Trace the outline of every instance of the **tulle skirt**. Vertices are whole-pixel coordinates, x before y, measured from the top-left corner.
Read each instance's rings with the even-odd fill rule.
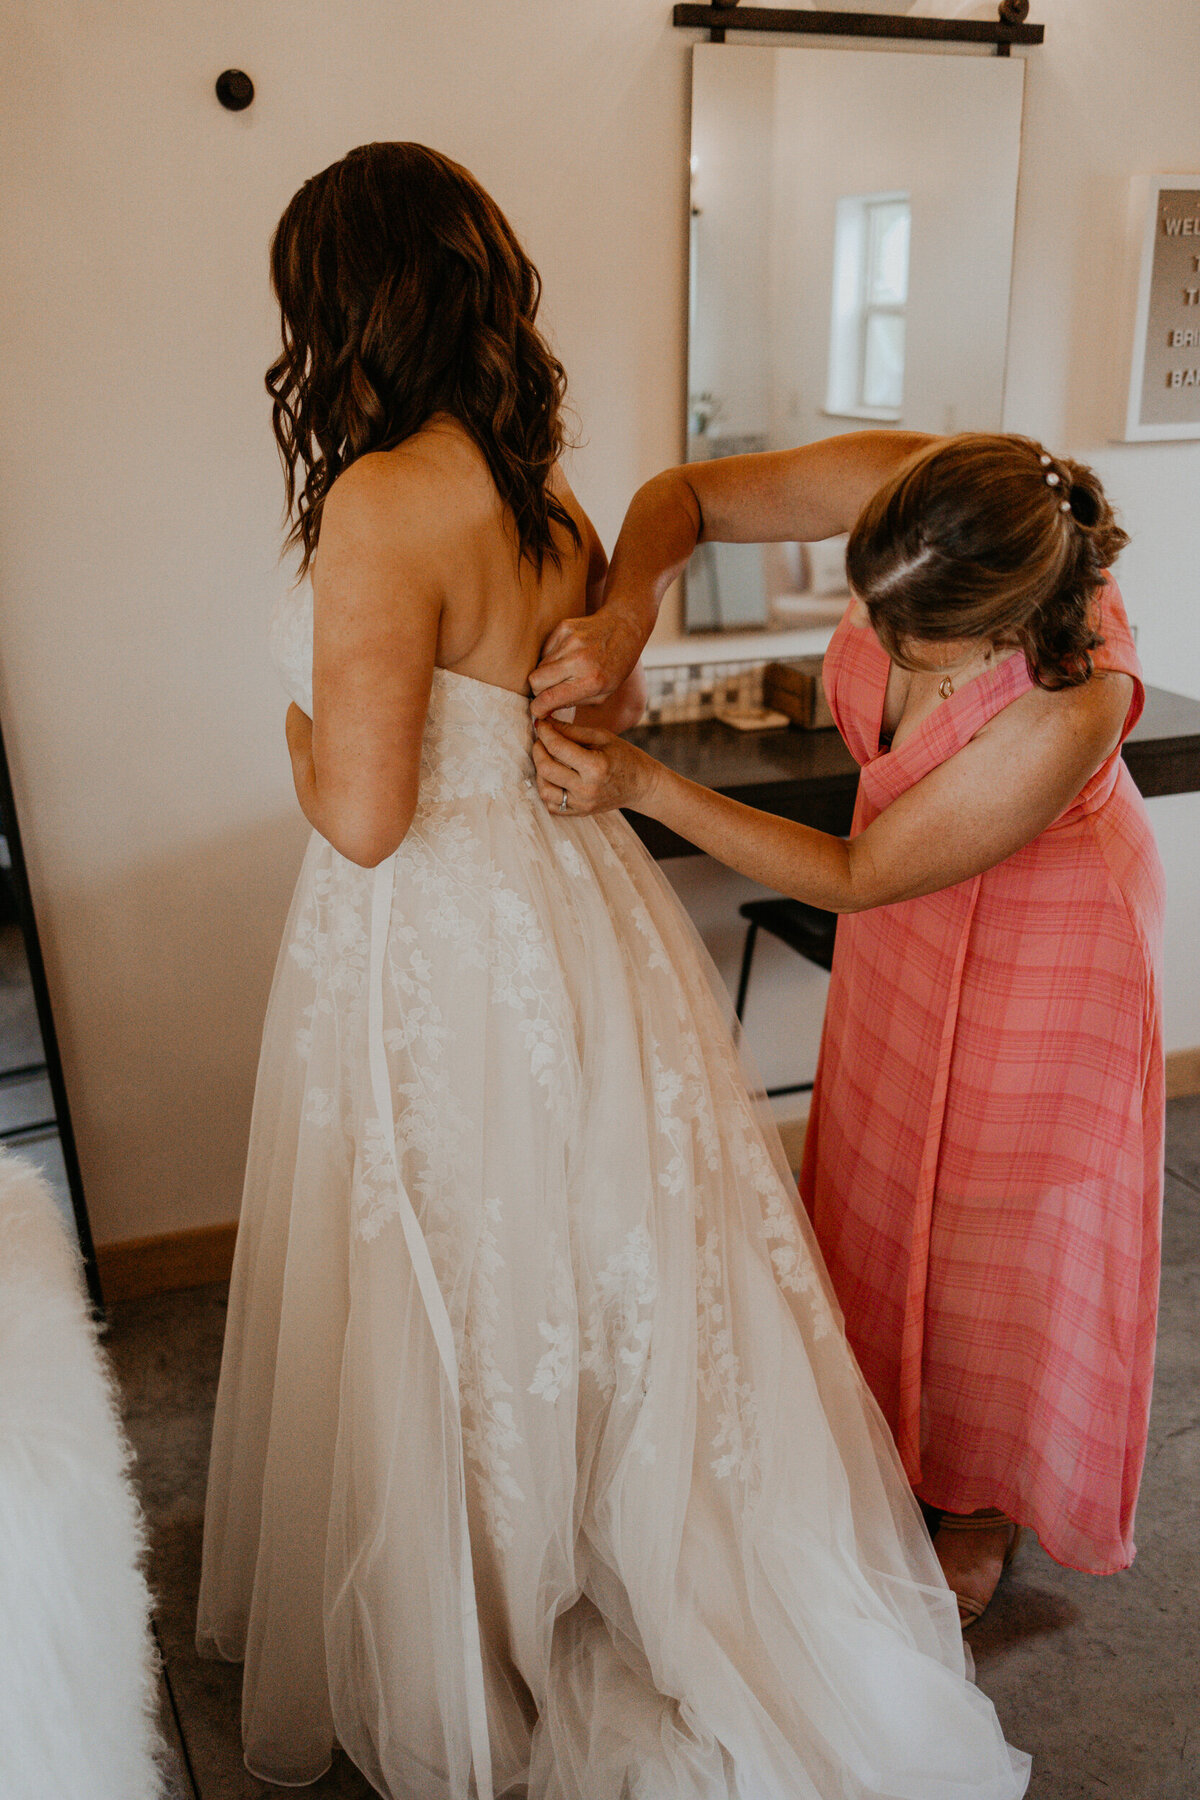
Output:
[[[474,1791],[467,1699],[470,1621],[461,1576],[475,1594],[494,1792],[542,1800],[1016,1800],[1028,1784],[1028,1759],[1006,1746],[991,1705],[968,1681],[957,1614],[880,1415],[858,1372],[774,1133],[749,1095],[710,963],[669,887],[621,818],[555,821],[523,783],[516,798],[476,793],[422,811],[387,872],[381,1027],[399,1163],[454,1335],[458,1392],[451,1391],[403,1229],[394,1167],[370,1090],[372,908],[380,881],[313,838],[292,907],[266,1022],[214,1435],[199,1621],[200,1648],[245,1663],[243,1725],[248,1767],[270,1781],[304,1784],[323,1773],[335,1739],[390,1800],[463,1800]],[[459,1527],[462,1467],[470,1545]]]

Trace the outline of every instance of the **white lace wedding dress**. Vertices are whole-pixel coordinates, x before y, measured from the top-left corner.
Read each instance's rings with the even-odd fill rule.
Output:
[[[529,1794],[532,1800],[1016,1800],[1028,1783],[1028,1759],[1006,1747],[990,1703],[967,1681],[957,1617],[885,1429],[851,1358],[774,1134],[764,1137],[711,983],[716,977],[669,887],[620,816],[562,821],[546,813],[533,786],[527,701],[516,693],[438,670],[426,725],[418,812],[399,851],[375,872],[350,864],[314,835],[298,882],[266,1021],[213,1442],[199,1620],[200,1648],[245,1663],[243,1726],[248,1768],[272,1782],[304,1784],[324,1772],[334,1738],[390,1800]],[[297,591],[278,613],[272,637],[290,694],[311,711],[311,600]]]

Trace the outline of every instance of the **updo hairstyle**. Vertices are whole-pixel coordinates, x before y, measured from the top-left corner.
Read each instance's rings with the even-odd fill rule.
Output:
[[[851,588],[866,605],[873,629],[890,656],[903,667],[920,667],[912,658],[918,643],[974,638],[1022,648],[1034,683],[1048,690],[1084,684],[1094,671],[1091,653],[1102,641],[1095,631],[1093,603],[1109,567],[1128,541],[1092,468],[1048,453],[1034,440],[1020,436],[969,433],[942,440],[911,458],[868,500],[850,534],[846,561]]]

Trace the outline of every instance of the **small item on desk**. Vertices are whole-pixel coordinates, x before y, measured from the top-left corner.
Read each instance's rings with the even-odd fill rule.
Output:
[[[764,707],[727,705],[714,708],[714,716],[723,723],[739,731],[759,731],[785,728],[791,723],[787,714]]]
[[[822,682],[822,655],[813,655],[768,664],[764,672],[764,703],[786,714],[791,722],[804,729],[824,729],[832,727],[835,723],[824,693]]]

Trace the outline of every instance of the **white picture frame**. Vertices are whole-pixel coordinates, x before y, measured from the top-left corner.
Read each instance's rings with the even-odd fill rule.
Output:
[[[1138,179],[1131,185],[1129,215],[1130,269],[1127,335],[1128,355],[1116,440],[1130,442],[1200,438],[1200,173],[1162,173]]]

